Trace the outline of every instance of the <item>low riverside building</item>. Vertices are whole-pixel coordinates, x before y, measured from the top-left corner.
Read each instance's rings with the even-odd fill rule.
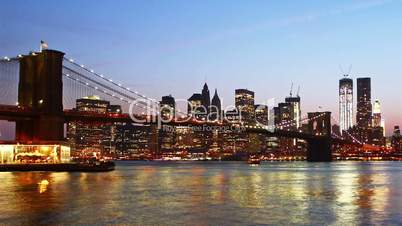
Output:
[[[0,144],[0,164],[13,164],[44,163],[65,163],[70,162],[70,148],[67,146],[59,144],[30,145],[16,144]]]

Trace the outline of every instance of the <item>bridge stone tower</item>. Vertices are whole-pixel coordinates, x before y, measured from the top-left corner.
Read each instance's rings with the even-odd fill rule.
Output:
[[[37,143],[61,141],[64,139],[63,97],[62,72],[62,65],[64,54],[63,52],[52,50],[43,50],[42,52],[34,53],[20,57],[20,68],[18,94],[18,105],[23,108],[30,109],[35,116],[33,119],[20,120],[16,122],[16,140],[21,143]]]
[[[314,135],[314,138],[309,140],[308,143],[307,157],[307,161],[314,162],[327,162],[332,161],[331,146],[331,112],[313,112],[308,114],[309,123],[308,126],[309,134]]]

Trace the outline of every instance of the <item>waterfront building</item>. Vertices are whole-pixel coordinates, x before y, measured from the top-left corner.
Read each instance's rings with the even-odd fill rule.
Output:
[[[67,130],[67,138],[71,148],[71,154],[75,157],[87,157],[95,154],[100,156],[113,157],[115,156],[115,146],[116,128],[114,123],[106,122],[89,122],[77,121],[68,123]],[[121,107],[117,105],[110,105],[110,102],[101,99],[97,96],[88,96],[76,100],[76,106],[75,111],[82,112],[99,114],[112,113],[121,113]]]
[[[160,154],[162,154],[162,155],[167,153],[172,154],[175,152],[176,136],[177,135],[176,130],[177,128],[174,126],[170,126],[166,127],[163,127],[159,129],[158,137],[159,149]]]
[[[48,144],[35,145],[13,144],[0,144],[0,164],[13,164],[17,163],[21,164],[36,163],[65,163],[70,162],[70,149],[68,146],[61,144]]]
[[[341,133],[348,130],[352,127],[353,127],[353,80],[349,78],[346,77],[347,75],[344,78],[339,81],[339,117],[340,129]]]
[[[236,89],[235,92],[235,106],[238,110],[240,114],[241,122],[247,124],[255,124],[254,120],[255,116],[255,111],[254,113],[255,107],[254,92],[246,89]]]
[[[118,125],[116,127],[116,136],[115,140],[117,156],[122,159],[150,159],[153,152],[153,147],[152,140],[153,133],[152,126],[148,125],[136,125],[129,123]]]
[[[160,116],[163,118],[161,119],[167,120],[174,119],[175,117],[176,106],[175,99],[172,95],[168,95],[170,96],[163,96],[161,101],[160,102]]]

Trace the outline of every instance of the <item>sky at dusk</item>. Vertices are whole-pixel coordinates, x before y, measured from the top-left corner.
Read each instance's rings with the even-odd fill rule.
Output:
[[[12,56],[38,49],[40,40],[45,40],[50,48],[65,51],[67,56],[151,97],[158,99],[163,95],[171,94],[177,98],[189,98],[192,93],[201,91],[203,84],[206,80],[212,93],[216,87],[224,106],[233,104],[235,88],[245,88],[256,91],[256,103],[273,98],[281,102],[288,93],[292,82],[296,90],[299,85],[303,112],[323,110],[330,110],[336,118],[338,114],[338,81],[342,76],[341,66],[346,72],[352,64],[351,77],[372,77],[372,99],[380,99],[388,133],[392,131],[393,124],[402,124],[402,97],[402,0],[310,1],[276,1],[264,0],[246,1],[224,0],[195,0],[87,1],[35,1],[3,0],[0,9],[0,56]]]

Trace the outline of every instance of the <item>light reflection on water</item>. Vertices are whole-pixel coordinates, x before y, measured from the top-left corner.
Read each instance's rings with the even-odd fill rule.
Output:
[[[265,163],[259,166],[250,166],[244,163],[217,163],[211,162],[187,163],[159,163],[119,162],[115,171],[107,173],[62,173],[30,172],[0,173],[1,182],[0,187],[0,224],[19,225],[33,225],[37,224],[56,225],[106,225],[110,224],[129,225],[222,225],[290,224],[316,225],[395,224],[402,224],[402,164],[397,162],[344,162],[324,163],[284,162]]]

